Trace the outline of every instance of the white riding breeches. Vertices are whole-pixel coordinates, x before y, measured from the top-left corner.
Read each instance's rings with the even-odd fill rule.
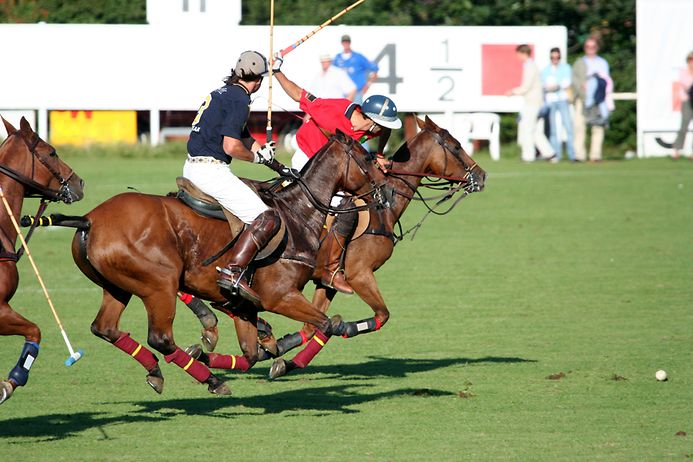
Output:
[[[309,160],[308,156],[298,147],[292,157],[291,162],[291,167],[296,170],[301,171],[305,165]]]
[[[268,209],[267,205],[258,197],[254,191],[231,172],[228,165],[210,157],[188,157],[183,168],[183,176],[191,181],[203,192],[215,198],[222,206],[235,215],[246,224],[250,224],[259,215]]]

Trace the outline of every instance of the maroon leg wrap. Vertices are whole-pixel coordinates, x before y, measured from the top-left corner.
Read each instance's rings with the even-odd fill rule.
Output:
[[[245,372],[250,368],[250,364],[244,356],[238,355],[228,355],[213,353],[208,353],[207,355],[209,359],[209,367],[223,369],[233,369]]]
[[[199,382],[203,383],[210,377],[211,373],[209,369],[202,363],[196,360],[179,348],[177,347],[173,354],[164,356],[167,363],[173,362],[175,364],[180,367]]]
[[[329,339],[324,333],[318,330],[313,337],[307,344],[305,348],[294,357],[292,361],[298,368],[305,368],[322,349]]]
[[[140,363],[143,367],[149,371],[157,365],[158,361],[152,352],[142,345],[130,337],[129,333],[123,333],[113,345],[131,356]]]

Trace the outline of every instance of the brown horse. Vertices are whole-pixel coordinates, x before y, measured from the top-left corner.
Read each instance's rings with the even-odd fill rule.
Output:
[[[393,157],[387,178],[387,185],[394,189],[396,198],[390,209],[370,210],[370,224],[364,233],[349,244],[345,257],[345,270],[349,283],[362,300],[373,309],[375,316],[361,321],[346,323],[344,337],[350,337],[379,330],[389,320],[389,312],[377,284],[374,274],[392,255],[396,241],[395,236],[395,225],[415,195],[423,177],[437,178],[449,182],[450,190],[444,197],[452,197],[453,193],[460,191],[465,195],[484,189],[486,173],[477,163],[468,156],[457,140],[426,117],[425,121],[416,119],[421,131],[398,150]],[[282,354],[300,345],[313,335],[313,327],[306,323],[300,332],[287,335],[277,341],[278,355]],[[337,291],[320,285],[321,273],[317,271],[312,275],[317,287],[312,303],[326,313]],[[293,360],[278,358],[270,370],[270,379],[280,377],[299,367],[305,367],[305,362],[298,364]],[[325,256],[320,252],[318,262]],[[337,221],[346,217],[340,216]]]
[[[440,180],[430,186],[439,190],[447,183],[448,189],[442,196],[448,199],[458,192],[464,196],[483,189],[486,173],[477,163],[468,156],[459,143],[445,130],[440,128],[428,118],[424,121],[413,117],[414,124],[422,130],[417,136],[406,136],[410,140],[399,149],[393,157],[386,183],[394,193],[395,198],[389,209],[370,209],[370,223],[364,233],[349,244],[345,257],[345,266],[349,283],[355,291],[375,312],[375,317],[355,322],[342,323],[339,327],[346,338],[377,330],[389,320],[389,312],[375,280],[374,272],[391,257],[395,243],[395,226],[415,195],[424,177]],[[278,340],[271,352],[260,350],[260,361],[281,355],[305,343],[314,336],[314,328],[306,323],[300,332],[289,334]],[[320,284],[322,264],[325,257],[322,247],[318,257],[318,263],[312,277],[317,286],[312,303],[325,313],[337,292]],[[270,378],[277,378],[298,367],[302,368],[307,365],[303,353],[299,353],[298,361],[276,360],[270,371]],[[200,345],[193,345],[187,350],[212,367],[224,367],[219,358],[226,356],[213,353],[204,353]],[[185,298],[186,303],[201,320],[213,316],[201,300]],[[210,347],[209,338],[213,337],[212,348],[216,343],[216,319],[210,324],[203,323],[203,341],[206,347]],[[271,326],[262,320],[259,324],[265,336],[271,336]],[[273,344],[274,339],[265,337],[261,343],[265,345]],[[336,222],[348,218],[347,214],[338,216]],[[431,198],[438,201],[441,197]]]
[[[229,294],[217,285],[217,270],[204,261],[232,240],[227,221],[203,217],[174,197],[166,197],[136,193],[124,193],[107,200],[86,215],[74,238],[72,249],[75,263],[87,277],[103,288],[103,299],[99,312],[92,324],[92,332],[133,357],[147,370],[147,382],[160,394],[163,389],[163,376],[154,353],[119,329],[119,320],[133,294],[143,300],[148,316],[148,344],[201,383],[206,383],[211,393],[230,394],[226,384],[210,372],[207,366],[194,359],[175,344],[172,327],[178,290],[221,305],[225,303]],[[380,192],[374,178],[385,180],[373,161],[367,161],[362,146],[338,133],[305,169],[303,178],[273,193],[268,203],[281,213],[288,237],[278,257],[257,265],[252,283],[265,309],[316,326],[315,344],[324,344],[333,333],[333,324],[325,314],[303,297],[301,291],[312,275],[319,244],[319,236],[327,211],[325,206],[336,191],[343,190],[355,193]],[[257,307],[237,300],[231,309],[244,356],[220,358],[221,361],[232,361],[235,367],[245,370],[257,361]],[[223,267],[231,256],[223,253],[214,263]]]
[[[2,118],[9,137],[0,145],[0,185],[16,222],[21,211],[24,197],[42,197],[39,216],[45,207],[45,200],[55,201],[60,200],[68,204],[83,198],[83,182],[70,167],[59,159],[54,148],[39,137],[31,128],[26,119],[22,118],[19,131]],[[4,205],[0,203],[0,336],[21,335],[25,337],[25,343],[17,364],[10,373],[7,381],[0,381],[0,403],[8,399],[16,388],[27,383],[30,368],[38,354],[41,332],[38,326],[13,310],[9,302],[17,290],[19,281],[17,267],[17,262],[23,251],[15,252],[17,232]]]

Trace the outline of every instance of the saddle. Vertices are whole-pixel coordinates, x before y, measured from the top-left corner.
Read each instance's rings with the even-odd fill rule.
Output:
[[[233,214],[221,206],[213,197],[208,195],[200,190],[189,180],[183,177],[177,177],[176,182],[178,190],[175,196],[201,216],[228,221],[230,228],[233,241],[245,227],[245,223]],[[256,261],[265,259],[271,255],[282,245],[286,243],[286,229],[283,219],[280,228],[277,233],[264,248],[260,250],[255,258]]]
[[[370,210],[368,209],[357,211],[358,215],[358,220],[356,226],[352,235],[350,239],[352,241],[364,234],[368,227],[370,223]],[[328,215],[326,219],[325,226],[328,231],[332,228],[335,220],[335,215]],[[352,206],[365,206],[366,202],[361,199],[356,199],[352,201]]]

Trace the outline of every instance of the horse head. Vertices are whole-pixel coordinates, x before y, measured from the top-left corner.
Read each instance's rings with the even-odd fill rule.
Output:
[[[2,117],[8,136],[0,148],[0,166],[4,167],[2,171],[39,195],[50,200],[61,200],[68,204],[83,199],[83,180],[65,163],[58,157],[55,148],[40,138],[23,116],[18,130]]]
[[[408,141],[407,145],[410,151],[420,150],[433,153],[430,157],[427,164],[424,168],[426,172],[442,176],[464,178],[466,182],[464,190],[470,193],[483,190],[486,176],[486,172],[465,152],[460,143],[446,130],[436,125],[427,115],[424,120],[417,118],[417,123],[421,131]]]
[[[385,182],[385,175],[378,169],[374,156],[368,153],[361,144],[337,129],[337,133],[332,136],[326,146],[313,157],[319,162],[311,162],[311,167],[307,166],[306,171],[312,171],[322,170],[325,183],[330,182],[334,185],[330,195],[341,190],[360,195],[371,195],[374,200],[382,204],[383,199],[380,191]],[[306,177],[320,176],[310,172]],[[323,186],[314,188],[315,190],[328,189]]]

